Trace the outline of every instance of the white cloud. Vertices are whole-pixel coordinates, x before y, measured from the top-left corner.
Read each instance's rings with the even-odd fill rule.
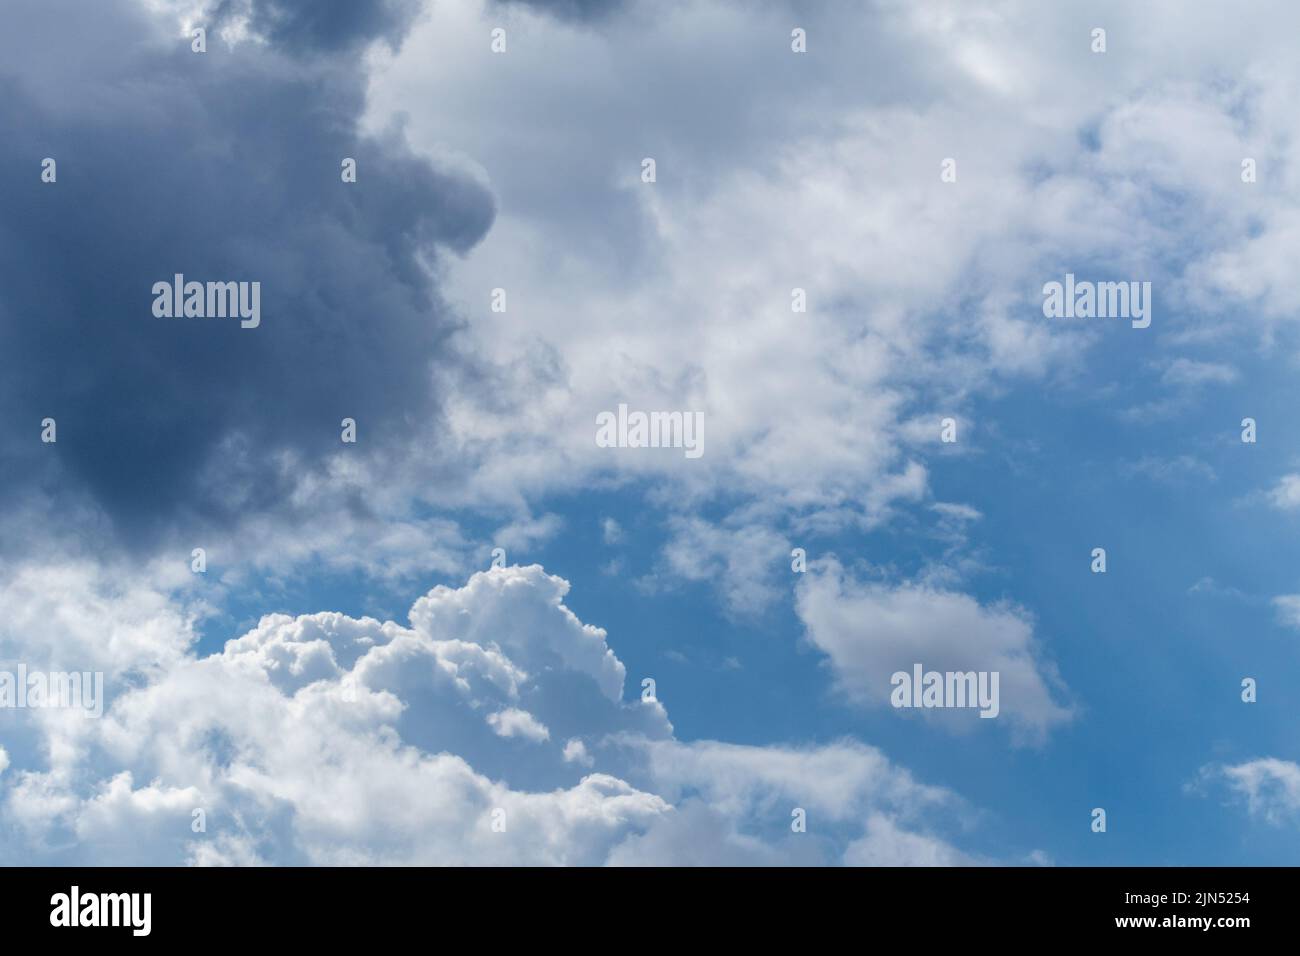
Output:
[[[666,566],[675,575],[688,580],[714,583],[721,593],[727,609],[734,614],[758,614],[771,605],[781,595],[776,582],[779,574],[789,566],[790,543],[782,536],[761,525],[751,524],[734,527],[713,524],[698,518],[682,518],[670,521],[671,537],[663,549]]]
[[[810,568],[797,585],[796,608],[810,641],[827,656],[839,688],[851,699],[866,705],[889,706],[892,673],[911,670],[919,662],[928,671],[999,672],[1001,713],[1021,732],[1036,739],[1072,716],[1071,708],[1055,700],[1061,686],[1053,667],[1042,659],[1033,634],[1033,623],[1025,611],[1011,604],[983,605],[967,594],[913,583],[892,584],[856,581],[833,559]],[[981,723],[973,710],[961,712],[922,710],[923,715],[947,715],[949,726],[964,727]]]
[[[1177,387],[1195,387],[1207,384],[1230,384],[1238,379],[1238,372],[1233,366],[1218,362],[1205,362],[1181,357],[1163,364],[1161,380],[1164,384]]]
[[[682,862],[672,854],[683,845],[701,862],[841,862],[854,840],[877,840],[882,814],[920,862],[962,856],[929,832],[966,814],[955,795],[918,783],[874,749],[853,741],[803,749],[675,741],[662,704],[623,699],[624,667],[607,645],[604,631],[580,622],[562,602],[569,584],[533,565],[477,573],[462,588],[437,587],[413,604],[408,625],[329,612],[297,616],[271,615],[209,657],[193,656],[185,611],[145,588],[89,578],[63,595],[61,625],[89,613],[105,632],[138,635],[113,645],[120,652],[104,718],[63,720],[58,712],[20,711],[0,776],[0,848],[35,862],[194,864],[526,863]],[[18,635],[30,648],[44,645],[56,631],[33,616],[47,598],[31,590],[9,609],[30,626]],[[809,834],[792,834],[788,825],[794,805],[808,809]],[[148,659],[154,645],[154,667],[126,678],[121,666]],[[119,590],[133,599],[112,603],[102,592]],[[191,828],[202,809],[206,832]]]
[[[1300,595],[1292,594],[1275,596],[1272,600],[1279,621],[1286,626],[1300,630]]]
[[[870,527],[929,497],[936,429],[917,427],[940,407],[963,423],[963,452],[977,448],[972,403],[1017,379],[1070,378],[1091,350],[1116,347],[1097,327],[1042,320],[1038,292],[1045,280],[1083,269],[1155,283],[1156,336],[1177,309],[1170,337],[1266,335],[1300,291],[1288,262],[1296,233],[1287,218],[1300,196],[1283,144],[1300,131],[1289,107],[1300,77],[1285,46],[1220,11],[1106,3],[1096,11],[1127,52],[1089,53],[1090,22],[1066,10],[1016,0],[978,11],[960,3],[870,5],[803,12],[814,52],[796,58],[770,37],[789,33],[788,13],[778,5],[756,13],[733,4],[671,4],[672,15],[634,0],[595,30],[524,14],[529,39],[512,47],[508,66],[457,38],[484,34],[499,11],[479,3],[436,6],[400,51],[373,54],[368,121],[377,129],[400,115],[414,145],[441,160],[476,166],[500,200],[499,216],[485,242],[446,268],[447,295],[469,317],[482,315],[486,289],[508,285],[511,307],[488,322],[470,321],[459,341],[474,371],[454,376],[436,447],[464,481],[436,485],[446,501],[520,503],[558,489],[645,486],[674,529],[660,573],[690,580],[724,557],[721,593],[729,610],[763,606],[772,592],[768,569],[713,547],[720,535],[765,534],[775,540]],[[710,440],[701,460],[594,447],[594,415],[619,403],[704,412]],[[1174,354],[1144,368],[1145,384],[1184,392],[1240,377],[1224,359]],[[1274,302],[1252,329],[1223,316],[1233,305]],[[1240,182],[1240,159],[1258,155],[1269,178],[1268,190]],[[417,449],[405,484],[447,461]],[[657,156],[660,180],[650,189],[636,179],[641,155]],[[1135,400],[1130,413],[1143,419],[1181,405]],[[958,158],[958,183],[939,182],[939,160]],[[790,312],[791,288],[807,290],[808,313]],[[639,98],[635,116],[624,109],[627,90],[662,90]],[[703,503],[729,508],[700,531]],[[423,107],[428,88],[447,93],[437,112]],[[1273,8],[1276,23],[1296,26],[1295,10]],[[863,61],[874,64],[873,84],[858,83]]]
[[[949,866],[974,865],[976,861],[956,851],[948,844],[928,836],[902,830],[891,820],[883,815],[874,814],[867,820],[866,834],[850,844],[845,853],[845,864],[859,866]]]
[[[1236,795],[1245,799],[1248,812],[1272,824],[1280,824],[1300,818],[1300,764],[1275,758],[1259,758],[1234,765],[1208,767],[1202,770],[1201,779],[1222,779]]]
[[[174,607],[163,594],[137,580],[122,580],[112,567],[85,561],[73,563],[37,562],[22,565],[0,582],[0,605],[7,609],[0,623],[0,658],[26,662],[30,668],[51,671],[102,671],[114,678],[127,672],[152,673],[180,662],[196,639],[197,610]]]
[[[1174,483],[1193,480],[1214,481],[1218,478],[1212,466],[1195,456],[1184,454],[1170,457],[1150,455],[1144,456],[1134,461],[1120,463],[1121,472],[1130,476],[1141,476],[1157,482]]]
[[[486,718],[489,725],[501,737],[520,737],[537,743],[550,739],[549,730],[528,712],[515,708],[508,709],[491,714]]]
[[[555,536],[563,526],[563,518],[554,514],[547,514],[538,518],[530,518],[518,520],[495,531],[492,538],[494,544],[511,550],[528,548],[543,542]]]
[[[566,763],[576,763],[585,766],[590,766],[595,762],[589,754],[584,743],[579,738],[572,738],[566,742],[563,752],[563,758]]]
[[[1300,474],[1291,473],[1283,476],[1268,494],[1269,501],[1275,507],[1281,510],[1291,511],[1300,508]]]
[[[919,784],[875,749],[849,740],[814,748],[753,747],[705,741],[684,745],[669,740],[645,744],[649,775],[660,783],[660,792],[679,807],[673,815],[659,820],[647,833],[631,838],[612,855],[611,862],[688,865],[718,862],[734,865],[827,864],[871,865],[875,861],[854,846],[857,841],[878,839],[879,817],[897,828],[900,845],[904,834],[917,834],[916,843],[900,847],[887,859],[890,865],[933,863],[940,856],[956,863],[964,857],[941,838],[919,834],[915,827],[921,819],[946,816],[948,824],[964,824],[969,813],[948,791]],[[794,833],[791,826],[795,809],[803,810],[808,832]]]

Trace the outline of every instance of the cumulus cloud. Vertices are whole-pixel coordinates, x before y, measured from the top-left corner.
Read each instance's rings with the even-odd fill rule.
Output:
[[[269,615],[213,656],[186,654],[181,611],[153,606],[154,626],[140,630],[164,654],[161,665],[134,677],[122,669],[145,656],[119,641],[103,664],[114,667],[107,711],[100,721],[46,711],[21,711],[27,727],[0,780],[0,809],[8,851],[46,862],[191,864],[526,863],[538,864],[679,863],[674,848],[693,844],[689,858],[703,862],[925,862],[962,857],[936,833],[966,814],[955,794],[919,783],[873,748],[851,741],[802,748],[677,741],[660,703],[623,699],[625,668],[609,648],[604,630],[580,622],[562,602],[569,584],[533,565],[476,573],[462,588],[437,587],[414,603],[407,625],[328,612],[297,616]],[[90,579],[82,594],[64,597],[65,617],[94,613],[100,628],[140,617],[140,599],[113,605],[94,593],[109,588]],[[35,624],[39,596],[12,592],[9,606],[28,603],[25,654],[42,647],[48,632]],[[809,814],[807,835],[789,828],[795,806]],[[854,841],[881,844],[885,832],[895,851],[865,853]],[[67,649],[74,657],[89,650],[72,639]]]

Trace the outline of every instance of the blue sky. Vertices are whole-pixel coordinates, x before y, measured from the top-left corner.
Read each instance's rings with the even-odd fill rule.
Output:
[[[0,858],[9,863],[1088,865],[1291,864],[1300,850],[1300,756],[1295,749],[1300,461],[1293,435],[1300,179],[1293,162],[1296,11],[1261,1],[1249,16],[1176,4],[892,3],[573,2],[373,0],[326,7],[289,0],[107,2],[90,9],[59,1],[16,3],[0,48],[0,118],[13,133],[0,148],[0,398],[10,410],[0,452],[13,491],[0,523],[0,660],[38,672],[103,673],[106,701],[94,720],[61,708],[0,708]],[[912,667],[1001,675],[999,716],[891,707],[890,675]],[[262,323],[153,316],[151,285],[180,271],[196,281],[260,281]],[[1151,320],[1046,317],[1042,289],[1070,273],[1081,281],[1151,283]],[[604,447],[595,423],[621,406],[700,417],[704,449]],[[57,442],[38,440],[45,416],[58,420]],[[342,418],[357,421],[358,442],[340,441]]]

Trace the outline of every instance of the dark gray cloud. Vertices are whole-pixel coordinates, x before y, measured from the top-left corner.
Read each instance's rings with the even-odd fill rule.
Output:
[[[499,5],[527,7],[563,20],[574,21],[594,20],[610,14],[624,6],[625,0],[495,0]]]
[[[220,0],[212,9],[211,20],[221,23],[245,18],[251,30],[279,49],[335,52],[355,49],[373,40],[382,39],[395,46],[400,41],[420,7],[420,0]]]
[[[428,428],[438,406],[430,382],[436,363],[452,361],[444,343],[453,326],[425,267],[444,250],[467,251],[490,227],[495,209],[487,189],[463,175],[438,170],[409,150],[398,131],[373,140],[357,133],[365,87],[354,57],[285,58],[274,45],[209,43],[209,53],[198,55],[125,2],[96,4],[94,47],[79,61],[73,48],[46,50],[67,67],[22,63],[23,34],[52,38],[55,24],[76,22],[81,4],[19,3],[8,10],[0,59],[0,347],[0,397],[5,409],[0,464],[11,488],[32,479],[91,492],[126,538],[140,540],[175,521],[227,521],[280,502],[288,487],[280,461],[286,452],[307,468],[340,449],[339,421],[350,416],[360,423],[359,455],[383,454],[391,440]],[[253,12],[273,42],[341,50],[398,28],[390,3],[320,4],[360,10],[328,25],[305,3],[257,3]],[[153,317],[151,286],[179,272],[196,281],[261,281],[261,326],[243,330],[236,320]],[[58,420],[58,445],[41,446],[38,422],[47,415]],[[46,155],[58,160],[58,184],[40,182],[40,162]],[[358,160],[358,183],[340,182],[342,157]]]

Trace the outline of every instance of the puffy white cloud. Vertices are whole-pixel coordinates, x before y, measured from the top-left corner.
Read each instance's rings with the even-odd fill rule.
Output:
[[[520,737],[539,742],[549,739],[549,730],[528,712],[515,708],[508,709],[488,715],[487,722],[498,735],[504,737]],[[566,745],[564,756],[566,761],[570,759],[568,746]]]
[[[1072,716],[1071,708],[1055,699],[1061,688],[1054,668],[1043,659],[1034,637],[1032,620],[1023,609],[1008,603],[984,605],[969,595],[924,584],[857,581],[832,559],[813,565],[797,584],[796,608],[810,641],[826,654],[840,689],[852,699],[866,705],[889,706],[892,674],[901,671],[910,674],[917,663],[927,671],[998,672],[1001,713],[1012,722],[1018,733],[1036,739]],[[967,728],[980,721],[973,710],[920,710],[928,716],[945,718],[945,726]]]
[[[168,787],[157,781],[136,788],[131,772],[124,771],[98,784],[94,793],[65,815],[74,837],[85,849],[84,862],[96,865],[147,865],[160,859],[160,851],[178,862],[185,858],[186,845],[193,836],[193,811],[203,806],[199,790],[195,787]]]
[[[589,676],[604,695],[615,702],[620,699],[626,669],[606,643],[604,629],[582,623],[561,601],[571,586],[561,578],[542,574],[539,567],[529,569],[499,574],[475,574],[463,589],[439,587],[417,601],[411,610],[411,624],[419,631],[481,645],[498,644],[513,660],[531,671],[553,666]]]
[[[196,637],[197,609],[182,609],[172,605],[164,594],[138,580],[122,580],[113,568],[93,561],[67,562],[44,561],[23,564],[0,580],[0,604],[7,610],[0,622],[0,659],[26,662],[31,668],[52,671],[102,671],[114,678],[127,673],[151,673],[171,667],[183,659]]]
[[[328,612],[297,616],[269,615],[214,655],[195,657],[185,608],[128,582],[116,604],[102,592],[116,589],[93,575],[65,594],[59,621],[97,613],[96,625],[116,634],[128,621],[144,639],[118,642],[107,710],[99,721],[56,711],[14,711],[25,732],[15,735],[0,782],[0,815],[5,849],[35,862],[194,864],[522,863],[855,862],[863,851],[845,852],[856,840],[879,841],[883,817],[901,850],[880,860],[962,858],[930,830],[966,813],[953,794],[917,783],[875,749],[852,741],[802,749],[676,741],[662,704],[623,699],[625,669],[606,643],[605,631],[583,623],[562,603],[569,584],[533,565],[476,573],[462,588],[437,587],[415,602],[407,625]],[[12,590],[31,606],[12,606],[30,649],[52,635],[32,617],[45,597]],[[807,810],[808,834],[790,831],[792,808]],[[154,645],[154,667],[127,675],[123,667],[148,657]]]
[[[588,752],[584,743],[579,738],[571,738],[565,745],[563,752],[563,759],[569,763],[577,763],[586,766],[591,766],[594,762]]]

